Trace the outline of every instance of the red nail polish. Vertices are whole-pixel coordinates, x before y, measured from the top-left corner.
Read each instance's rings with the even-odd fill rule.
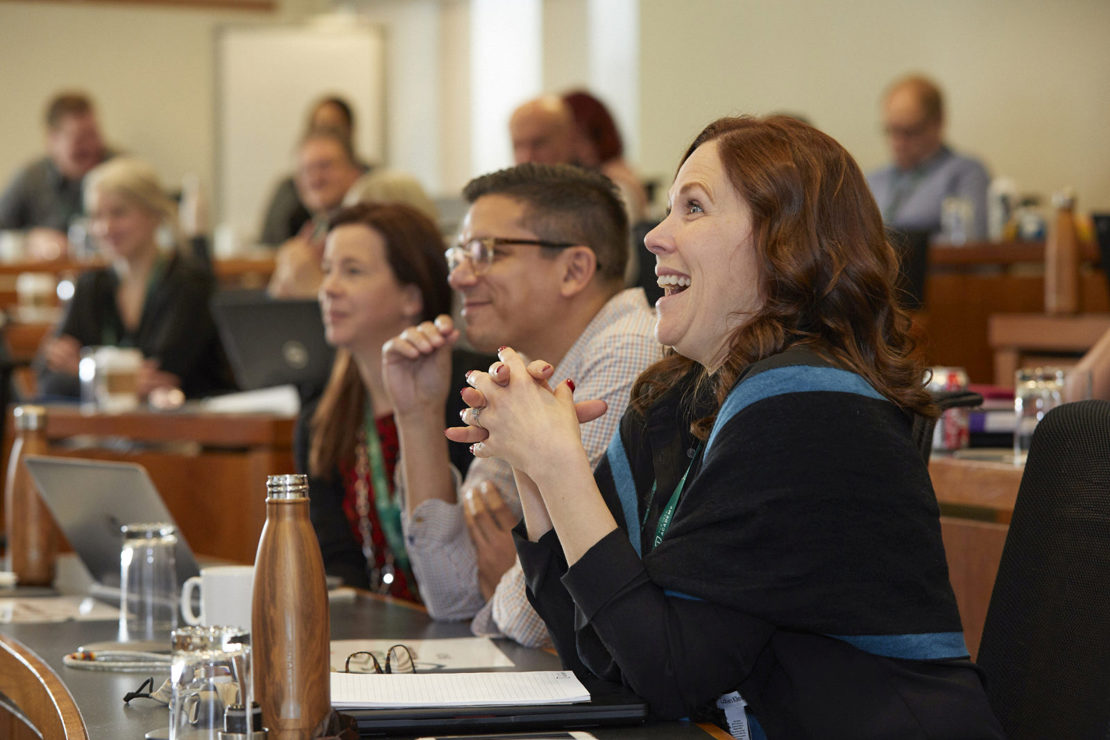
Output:
[[[545,364],[543,368],[543,372],[547,372],[552,371],[553,367],[549,364]]]
[[[464,375],[465,379],[469,380],[471,375],[475,372],[477,371],[473,370],[469,370]]]
[[[576,387],[573,381],[573,380],[568,378],[566,381],[567,386],[569,387],[572,392],[574,391]]]
[[[502,351],[503,351],[508,348],[507,346],[503,345],[499,347],[497,351],[499,355]]]

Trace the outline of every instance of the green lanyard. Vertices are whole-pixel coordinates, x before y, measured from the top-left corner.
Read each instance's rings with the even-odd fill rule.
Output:
[[[651,548],[652,550],[660,544],[672,520],[686,482],[687,478],[693,467],[702,443],[699,440],[687,469],[678,483],[659,518]],[[645,522],[656,492],[656,482],[654,482],[650,496],[648,506],[645,512]]]
[[[373,502],[378,514],[379,523],[395,560],[406,567],[408,562],[401,531],[400,518],[400,509],[387,480],[386,473],[386,466],[379,436],[377,432],[375,416],[371,404],[367,401],[364,419],[364,430],[370,470],[374,488]]]

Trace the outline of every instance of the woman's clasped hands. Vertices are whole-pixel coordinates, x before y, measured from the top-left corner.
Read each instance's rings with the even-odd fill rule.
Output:
[[[564,452],[569,455],[581,449],[579,424],[594,420],[605,413],[607,406],[602,400],[573,401],[574,383],[570,378],[560,382],[552,388],[548,382],[555,370],[550,363],[540,360],[528,362],[509,346],[498,349],[499,360],[490,366],[488,372],[472,371],[467,374],[468,387],[462,389],[462,397],[469,407],[460,414],[465,427],[451,427],[445,431],[451,441],[469,444],[475,457],[495,457],[505,460],[517,470],[534,476],[544,471],[532,470],[533,465],[561,459]],[[538,448],[547,451],[541,461],[533,454]]]

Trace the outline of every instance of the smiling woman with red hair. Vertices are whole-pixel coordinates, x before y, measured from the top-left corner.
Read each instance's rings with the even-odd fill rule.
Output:
[[[579,422],[604,412],[598,401],[574,402],[571,381],[548,388],[542,357],[528,364],[510,347],[488,371],[468,375],[466,427],[448,430],[453,440],[473,443],[474,455],[504,458],[516,472],[525,517],[515,534],[531,600],[547,623],[562,660],[580,675],[622,683],[646,699],[658,717],[709,717],[738,734],[742,724],[757,738],[994,738],[1002,735],[966,649],[946,566],[935,494],[911,432],[913,414],[934,414],[905,314],[896,301],[897,260],[863,176],[845,149],[822,132],[791,118],[724,118],[709,125],[688,148],[669,194],[670,213],[645,239],[665,294],[657,303],[656,337],[673,352],[642,374],[605,460],[592,472],[580,444]]]

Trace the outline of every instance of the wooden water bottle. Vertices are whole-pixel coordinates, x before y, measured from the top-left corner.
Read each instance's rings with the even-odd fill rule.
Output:
[[[1056,211],[1054,223],[1047,236],[1045,251],[1045,312],[1050,315],[1066,315],[1076,313],[1079,309],[1079,247],[1074,215],[1075,196],[1069,188],[1054,196],[1053,201]]]
[[[330,639],[329,613],[324,569],[320,548],[310,520],[307,477],[303,475],[274,475],[267,478],[266,518],[256,554],[252,609],[252,654],[255,698],[261,706],[265,725],[269,728],[271,740],[308,740],[330,713],[329,643]]]
[[[57,548],[57,531],[51,514],[42,501],[23,460],[24,456],[47,454],[47,443],[45,432],[46,410],[42,406],[21,405],[13,409],[13,423],[15,434],[7,469],[5,487],[5,509],[9,569],[16,574],[20,585],[52,585],[54,577]]]

